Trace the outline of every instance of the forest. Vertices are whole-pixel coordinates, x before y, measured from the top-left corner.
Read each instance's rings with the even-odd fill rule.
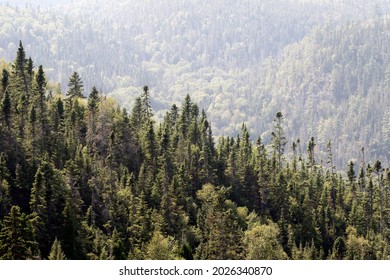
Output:
[[[66,91],[50,85],[42,65],[36,67],[20,41],[15,57],[11,63],[1,63],[0,109],[0,259],[88,259],[92,260],[105,259],[208,259],[324,259],[335,260],[390,259],[389,244],[390,170],[378,160],[368,161],[364,155],[364,147],[358,152],[363,155],[359,163],[351,161],[340,169],[335,166],[335,150],[331,139],[308,138],[305,146],[300,139],[287,139],[285,128],[289,120],[282,111],[276,112],[273,119],[270,145],[265,145],[260,135],[252,142],[248,127],[244,122],[237,136],[215,137],[205,112],[187,95],[178,106],[173,104],[161,120],[157,120],[151,105],[151,89],[147,86],[140,87],[134,106],[128,111],[111,98],[92,87],[89,92],[85,92],[82,78],[76,70],[69,77]],[[326,141],[326,161],[319,160],[318,141]]]
[[[13,61],[20,40],[37,65],[43,65],[49,81],[60,86],[62,92],[66,92],[69,77],[76,71],[82,78],[88,92],[95,86],[100,93],[113,98],[130,113],[141,88],[145,85],[150,86],[150,102],[156,121],[161,122],[173,103],[180,104],[188,94],[204,110],[213,126],[214,136],[236,137],[241,131],[242,122],[246,124],[254,142],[259,134],[265,146],[271,145],[274,117],[280,110],[285,117],[284,127],[287,139],[302,139],[302,145],[307,146],[311,137],[316,138],[316,152],[319,161],[327,162],[326,150],[328,139],[333,140],[334,162],[338,169],[343,169],[351,159],[359,167],[363,157],[360,149],[365,148],[365,160],[379,160],[387,166],[390,162],[388,148],[390,144],[390,101],[386,93],[390,91],[389,75],[390,51],[390,27],[389,23],[390,2],[386,0],[281,0],[243,1],[223,0],[212,3],[194,0],[147,0],[132,0],[110,1],[106,0],[46,1],[19,0],[15,1],[0,1],[0,60]]]

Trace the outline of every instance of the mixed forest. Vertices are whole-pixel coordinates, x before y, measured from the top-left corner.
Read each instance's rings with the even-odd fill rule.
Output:
[[[285,117],[284,127],[287,139],[302,139],[302,145],[307,146],[311,137],[316,138],[316,152],[318,159],[327,162],[326,150],[328,139],[333,139],[334,162],[338,169],[343,169],[351,159],[358,167],[363,158],[360,148],[365,147],[365,160],[379,160],[387,166],[390,162],[389,146],[390,142],[390,100],[387,94],[390,90],[390,41],[390,2],[386,0],[281,0],[243,1],[221,0],[212,2],[192,0],[123,0],[119,1],[97,0],[62,1],[2,0],[0,4],[0,57],[8,61],[13,61],[20,40],[37,65],[44,65],[48,80],[61,86],[61,92],[66,92],[69,77],[76,71],[82,78],[88,92],[94,85],[100,93],[112,97],[130,113],[141,88],[148,84],[151,95],[150,102],[156,121],[161,122],[173,103],[180,104],[187,95],[204,110],[213,126],[214,135],[234,137],[241,132],[242,123],[246,123],[254,142],[259,134],[266,146],[272,143],[273,119],[280,110]]]
[[[1,64],[0,106],[0,259],[296,259],[390,259],[389,244],[390,170],[378,160],[366,161],[364,155],[358,165],[352,160],[341,169],[336,168],[334,147],[330,139],[308,138],[305,146],[300,139],[288,139],[284,130],[288,120],[283,111],[276,112],[273,119],[270,145],[265,145],[261,137],[252,142],[247,124],[242,124],[240,133],[233,137],[214,137],[205,112],[187,95],[179,105],[172,105],[161,120],[156,120],[151,104],[151,92],[148,86],[141,87],[133,107],[128,111],[93,87],[86,93],[80,74],[75,71],[69,76],[66,92],[49,84],[43,66],[36,67],[20,42],[13,62]],[[317,141],[326,141],[326,161],[318,161]]]

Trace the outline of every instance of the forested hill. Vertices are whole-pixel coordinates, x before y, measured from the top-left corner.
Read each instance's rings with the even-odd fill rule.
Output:
[[[252,142],[246,125],[241,125],[241,133],[235,137],[221,137],[215,144],[210,123],[204,111],[187,95],[179,106],[172,105],[161,122],[157,122],[150,104],[150,93],[147,85],[142,88],[130,112],[121,108],[112,100],[93,87],[86,99],[83,94],[83,81],[76,71],[69,76],[66,92],[50,90],[43,66],[34,67],[34,60],[28,59],[21,42],[12,64],[1,64],[0,105],[0,259],[265,259],[389,259],[390,223],[390,170],[379,161],[369,164],[364,161],[358,169],[351,160],[342,177],[334,165],[335,152],[330,142],[327,148],[327,162],[317,162],[318,145],[313,137],[307,146],[286,137],[286,120],[281,112],[277,112],[272,123],[271,147],[268,151],[260,138]],[[293,148],[292,157],[286,157],[286,148],[290,144]]]
[[[386,101],[377,101],[378,96],[386,97],[387,86],[385,76],[388,61],[387,42],[388,26],[386,22],[390,7],[390,2],[383,0],[294,1],[290,0],[258,1],[240,1],[224,0],[217,3],[200,1],[122,1],[84,0],[50,7],[53,1],[45,1],[38,10],[36,1],[1,2],[0,7],[0,56],[11,62],[21,40],[37,64],[45,65],[45,71],[52,82],[60,82],[64,91],[72,71],[77,71],[83,79],[87,93],[93,86],[116,99],[120,105],[128,109],[132,108],[139,90],[144,84],[148,84],[151,91],[151,103],[160,121],[173,102],[178,103],[188,94],[205,110],[214,125],[214,135],[238,135],[243,122],[247,123],[252,135],[261,134],[265,144],[270,143],[273,117],[281,110],[286,118],[286,132],[290,139],[299,139],[306,145],[313,135],[318,143],[318,160],[325,160],[324,145],[331,139],[337,152],[335,160],[338,167],[345,167],[350,159],[360,162],[364,156],[358,154],[364,146],[366,161],[379,158],[386,163],[390,160],[386,148],[388,144]],[[378,103],[384,106],[377,110]]]
[[[271,120],[275,111],[280,110],[285,112],[288,129],[287,133],[291,138],[305,140],[313,136],[319,145],[319,150],[324,151],[329,140],[333,141],[335,150],[337,154],[337,165],[342,166],[347,158],[359,162],[364,159],[361,149],[365,148],[365,159],[372,159],[379,158],[387,163],[390,158],[389,150],[390,142],[390,17],[385,17],[380,19],[348,24],[335,28],[329,26],[315,29],[301,41],[284,48],[279,57],[266,62],[259,75],[259,86],[256,91],[258,95],[253,95],[251,102],[256,106],[262,104],[258,111],[263,112],[258,119],[261,124],[261,118]],[[326,160],[324,153],[320,158]],[[266,125],[262,130],[268,131]]]

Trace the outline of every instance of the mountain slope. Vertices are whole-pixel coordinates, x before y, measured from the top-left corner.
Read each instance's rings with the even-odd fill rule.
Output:
[[[248,123],[252,135],[261,134],[267,144],[270,138],[271,129],[270,124],[277,111],[283,111],[287,122],[287,131],[291,137],[301,138],[303,146],[312,135],[319,141],[317,148],[320,153],[330,138],[334,143],[334,148],[340,150],[338,164],[343,166],[363,145],[368,149],[367,160],[381,156],[386,159],[387,136],[386,109],[370,110],[376,104],[388,104],[374,98],[377,92],[383,92],[387,59],[385,50],[387,26],[379,21],[390,11],[390,3],[386,1],[295,1],[285,0],[256,2],[223,0],[216,3],[204,3],[197,1],[123,1],[88,0],[72,3],[63,8],[37,9],[32,6],[15,8],[1,3],[0,40],[0,57],[12,62],[20,39],[37,65],[43,64],[50,81],[60,82],[64,91],[73,70],[79,72],[88,93],[94,84],[101,91],[116,98],[123,107],[131,108],[142,85],[148,85],[151,89],[152,104],[160,120],[173,102],[180,103],[187,93],[206,111],[214,125],[214,135],[237,135],[243,122]],[[369,28],[371,21],[377,27]],[[322,160],[326,156],[318,153]]]
[[[288,134],[293,138],[300,138],[306,142],[312,135],[318,140],[318,151],[326,151],[326,145],[331,139],[337,152],[344,156],[338,159],[338,164],[342,165],[365,146],[367,159],[379,158],[383,160],[388,160],[390,155],[388,151],[390,134],[389,128],[390,90],[389,86],[390,70],[390,32],[389,17],[378,20],[353,23],[334,29],[329,27],[315,30],[308,36],[300,42],[286,47],[279,58],[270,60],[264,67],[261,73],[258,95],[254,97],[254,104],[264,104],[259,110],[267,112],[272,116],[275,111],[280,110],[285,113],[288,124]],[[321,154],[324,161],[327,155]]]

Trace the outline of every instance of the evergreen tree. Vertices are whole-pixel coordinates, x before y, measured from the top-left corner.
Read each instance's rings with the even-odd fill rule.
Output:
[[[0,232],[0,259],[7,260],[21,260],[28,259],[32,258],[35,251],[35,243],[32,237],[30,226],[27,219],[25,214],[21,212],[19,206],[12,206],[9,214],[4,218],[2,228]]]
[[[7,89],[5,91],[1,104],[1,112],[2,120],[5,125],[9,130],[11,126],[11,101],[10,96]]]
[[[315,157],[314,150],[316,145],[314,141],[314,137],[311,137],[311,138],[308,145],[308,162],[309,166],[313,171],[313,169],[315,165]]]
[[[339,236],[334,243],[332,257],[332,259],[339,260],[340,260],[344,259],[347,250],[345,241],[343,237]]]
[[[83,87],[84,89],[83,83],[78,73],[76,71],[74,72],[73,72],[69,79],[68,86],[68,90],[66,94],[67,98],[68,99],[70,103],[70,107],[72,107],[73,101],[77,98],[84,98],[83,93]]]
[[[133,207],[130,212],[129,224],[128,229],[131,249],[133,253],[140,249],[149,241],[151,232],[152,225],[150,223],[150,210],[145,200],[145,196],[142,191],[138,197],[134,198],[133,203]]]
[[[66,260],[66,257],[62,249],[60,241],[56,238],[55,239],[51,248],[51,250],[48,259],[51,260]]]
[[[42,65],[35,72],[32,59],[27,59],[21,43],[10,73],[3,71],[0,96],[0,258],[9,259],[41,258],[48,259],[88,259],[175,259],[179,258],[196,259],[384,259],[389,258],[390,220],[388,213],[390,201],[388,186],[390,182],[390,171],[383,166],[388,162],[376,160],[370,165],[365,164],[364,149],[359,171],[355,175],[356,162],[350,161],[345,171],[335,169],[338,160],[329,141],[325,151],[321,151],[326,140],[310,138],[307,150],[302,152],[299,139],[292,143],[291,159],[284,155],[287,141],[284,130],[282,113],[276,113],[269,152],[259,136],[253,144],[247,125],[242,125],[241,133],[234,137],[219,137],[216,145],[206,113],[186,95],[180,110],[174,104],[159,124],[153,117],[149,88],[145,86],[136,101],[130,115],[111,100],[102,97],[94,87],[87,101],[81,101],[83,85],[76,72],[71,76],[66,100],[62,98],[60,88],[54,89],[56,95],[52,95],[52,86],[47,83]],[[325,164],[315,158],[321,154],[328,159]],[[387,135],[384,127],[382,135]]]
[[[282,126],[283,119],[283,115],[281,112],[277,112],[274,121],[274,130],[272,133],[272,146],[274,150],[274,152],[277,158],[278,169],[280,170],[282,165],[282,160],[285,148],[285,146],[287,142],[284,130]]]
[[[10,186],[9,182],[11,177],[8,169],[6,165],[6,161],[3,153],[1,153],[0,156],[0,222],[9,211],[11,207],[11,203],[12,201],[10,191]]]
[[[42,162],[38,168],[31,192],[30,206],[31,212],[30,219],[34,233],[40,249],[42,257],[45,258],[49,255],[50,249],[55,236],[59,235],[61,231],[62,212],[64,207],[65,191],[64,183],[58,171],[54,169],[50,163]]]
[[[46,88],[46,80],[42,65],[40,65],[36,77],[36,90],[38,94],[36,102],[37,104],[39,127],[39,133],[40,131],[39,140],[39,147],[41,152],[47,150],[47,146],[49,141],[49,131],[47,115]]]
[[[99,107],[100,97],[96,87],[93,87],[88,99],[88,107],[89,111],[91,114],[90,121],[91,119],[91,129],[93,134],[95,133],[96,127],[96,115]]]
[[[33,71],[32,70],[32,61],[27,59],[26,58],[26,54],[22,43],[20,40],[15,60],[13,66],[13,73],[16,77],[21,85],[15,85],[18,86],[22,86],[22,89],[27,96],[29,93],[28,83],[27,76],[27,72]]]
[[[10,75],[7,69],[3,69],[2,71],[1,86],[2,88],[1,93],[3,94],[6,90],[9,84],[9,81]]]
[[[143,88],[143,92],[141,96],[141,111],[142,117],[145,123],[145,120],[150,120],[153,115],[152,113],[152,109],[150,103],[150,95],[148,86],[144,86]]]
[[[237,219],[231,209],[228,207],[226,199],[226,189],[223,188],[218,190],[211,184],[205,184],[202,189],[197,192],[197,196],[202,202],[200,213],[198,215],[198,225],[201,231],[201,236],[200,243],[197,249],[197,257],[200,259],[241,259],[243,251],[242,238],[242,231],[239,227]]]

